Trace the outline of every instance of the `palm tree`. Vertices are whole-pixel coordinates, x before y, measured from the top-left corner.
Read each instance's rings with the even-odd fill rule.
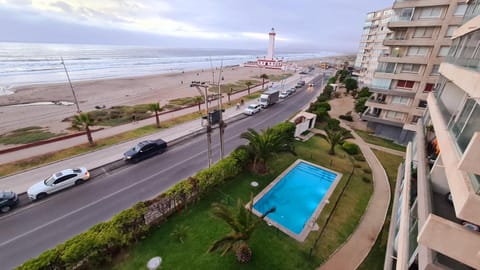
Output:
[[[160,128],[159,114],[158,113],[163,110],[163,109],[158,102],[156,103],[152,103],[148,105],[149,109],[150,110],[155,112],[156,122],[157,129],[158,128]]]
[[[292,142],[293,141],[286,137],[286,135],[282,135],[276,132],[271,129],[264,131],[260,134],[253,129],[249,128],[248,131],[241,134],[240,137],[244,139],[248,140],[248,144],[240,146],[239,148],[245,149],[250,156],[252,157],[253,161],[253,171],[259,173],[263,173],[267,172],[267,167],[266,162],[277,153],[282,152],[290,152],[294,154]]]
[[[262,91],[264,88],[265,80],[269,78],[270,77],[266,74],[261,74],[260,77],[262,80]]]
[[[327,128],[325,129],[326,135],[321,136],[330,144],[330,148],[329,153],[331,155],[335,155],[335,149],[334,149],[337,144],[343,144],[347,139],[352,138],[353,138],[352,134],[348,130],[344,128],[334,129]]]
[[[94,125],[94,120],[92,119],[88,113],[79,113],[81,114],[74,115],[74,117],[72,121],[72,127],[79,129],[85,129],[88,141],[91,146],[94,146],[94,142],[91,133],[90,127]]]
[[[198,111],[201,112],[201,105],[203,102],[203,97],[201,96],[196,96],[194,97],[194,101],[198,106]]]
[[[262,221],[267,215],[275,211],[276,209],[272,208],[266,212],[258,219],[253,216],[248,209],[244,207],[242,202],[239,198],[235,207],[228,207],[224,204],[214,203],[213,206],[212,212],[214,216],[226,222],[232,230],[229,234],[214,242],[207,252],[213,252],[220,249],[223,250],[221,254],[223,256],[231,251],[235,253],[238,262],[243,263],[248,263],[251,258],[252,252],[247,243],[258,223]],[[250,205],[253,203],[251,200]]]
[[[254,84],[250,81],[248,81],[244,84],[247,86],[248,95],[250,95],[250,87]]]

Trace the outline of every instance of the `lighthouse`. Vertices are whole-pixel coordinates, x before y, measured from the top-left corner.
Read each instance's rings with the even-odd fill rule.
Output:
[[[274,51],[275,35],[276,35],[275,32],[274,28],[272,28],[269,34],[269,44],[267,53],[267,57],[265,57],[269,60],[273,60],[274,58]]]
[[[276,34],[274,28],[271,28],[271,31],[268,33],[269,37],[269,42],[268,46],[267,55],[263,57],[257,57],[257,61],[250,61],[246,63],[243,64],[244,67],[253,67],[269,69],[283,69],[283,59],[281,58],[275,58],[274,52],[275,38]]]

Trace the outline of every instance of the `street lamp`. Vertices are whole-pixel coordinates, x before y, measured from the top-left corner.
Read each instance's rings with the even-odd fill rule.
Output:
[[[70,79],[69,74],[66,67],[64,63],[63,57],[61,57],[61,64],[62,64],[68,80],[74,99],[74,102],[76,106],[77,110],[77,113],[80,113],[81,111],[79,107],[78,101],[72,84]]]

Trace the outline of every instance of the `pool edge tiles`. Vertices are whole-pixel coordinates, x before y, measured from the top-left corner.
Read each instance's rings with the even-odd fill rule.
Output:
[[[311,231],[319,228],[316,225],[316,221],[321,212],[326,204],[332,193],[335,189],[343,174],[313,163],[304,160],[298,159],[279,175],[266,187],[262,191],[257,194],[253,200],[252,212],[259,217],[264,213],[260,213],[256,208],[255,210],[255,205],[263,198],[282,180],[295,168],[301,163],[303,163],[336,175],[334,179],[319,202],[310,216],[305,221],[300,233],[296,233],[292,230],[285,226],[273,220],[267,216],[265,220],[268,224],[274,226],[291,237],[298,241],[303,242]],[[246,205],[249,207],[249,204]]]

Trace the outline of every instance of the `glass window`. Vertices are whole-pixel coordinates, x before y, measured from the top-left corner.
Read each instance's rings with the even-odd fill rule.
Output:
[[[427,106],[427,101],[425,100],[420,100],[418,106],[418,107],[422,108],[426,108]]]
[[[435,84],[428,83],[425,85],[424,92],[431,92],[434,88]]]
[[[467,4],[458,4],[454,14],[454,16],[464,16],[467,6]]]
[[[457,137],[461,132],[463,128],[467,122],[472,111],[472,110],[476,103],[475,100],[469,98],[465,103],[461,112],[451,128],[451,132],[453,133],[454,137]]]
[[[433,36],[433,32],[434,28],[432,27],[419,27],[418,29],[417,27],[413,35],[414,38],[430,38]]]
[[[405,114],[400,112],[390,111],[389,110],[386,114],[386,118],[389,118],[399,120],[403,120]]]
[[[422,9],[419,17],[420,19],[425,18],[440,18],[442,14],[443,8],[441,7],[427,7],[429,8],[424,8]]]
[[[406,97],[394,96],[392,99],[392,104],[396,104],[409,105],[410,99],[411,98]]]
[[[474,101],[473,101],[475,104],[473,110],[471,110],[471,114],[468,117],[468,119],[460,132],[457,137],[457,144],[461,151],[464,152],[475,132],[479,130],[480,128],[480,106]]]
[[[397,87],[400,88],[405,88],[412,89],[414,85],[415,82],[413,81],[399,80],[397,83]]]
[[[431,75],[439,75],[439,69],[440,65],[434,65],[432,66]]]
[[[418,73],[420,69],[420,65],[418,64],[403,64],[402,67],[401,72],[412,73]]]
[[[445,37],[452,37],[455,30],[458,29],[458,26],[449,26],[446,32]]]
[[[438,55],[439,57],[443,57],[447,56],[450,49],[450,47],[446,46],[442,46],[439,51]]]
[[[428,49],[425,47],[409,47],[407,52],[407,56],[426,56],[428,52]]]

